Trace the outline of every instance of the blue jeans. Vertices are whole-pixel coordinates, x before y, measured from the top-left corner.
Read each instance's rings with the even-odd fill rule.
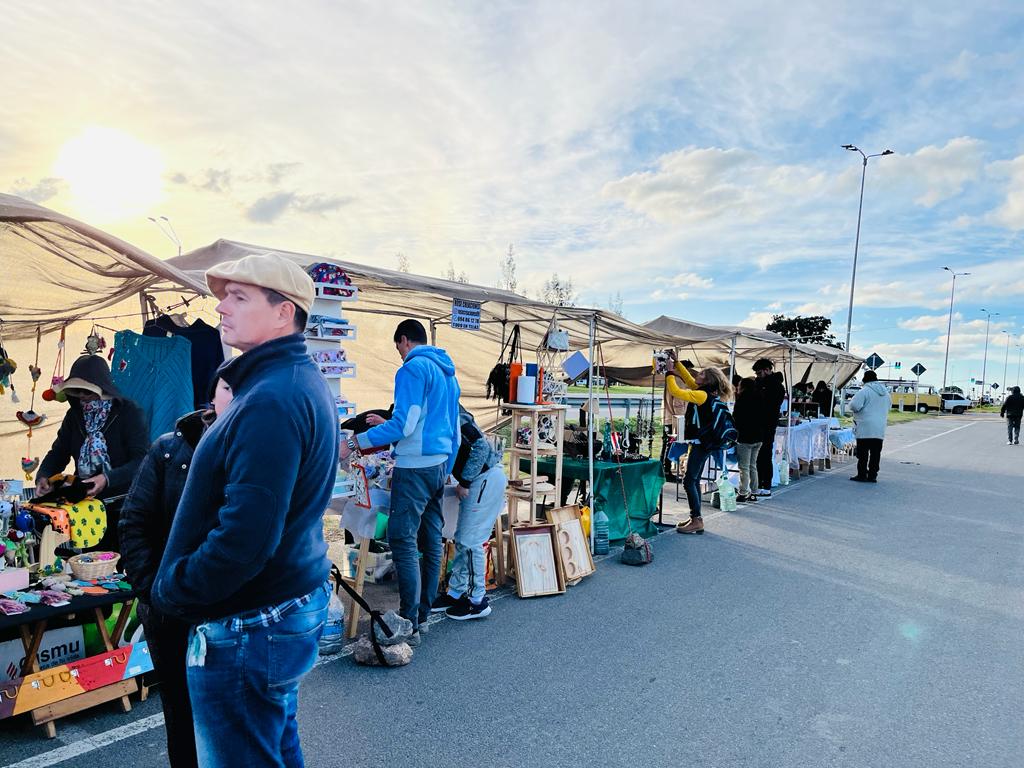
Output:
[[[413,469],[396,467],[392,474],[391,508],[387,529],[387,535],[398,579],[400,602],[399,614],[412,622],[414,630],[429,617],[431,605],[436,598],[441,569],[443,516],[441,506],[446,475],[445,466],[442,464],[434,467]]]
[[[691,443],[687,455],[686,469],[683,481],[683,485],[687,498],[689,509],[692,517],[701,517],[701,502],[700,479],[708,459],[715,452],[707,449],[699,443]]]
[[[200,626],[206,636],[206,652],[203,666],[187,666],[187,681],[192,704],[199,764],[205,768],[229,766],[301,768],[304,764],[296,721],[298,688],[301,680],[311,669],[318,656],[318,641],[326,619],[330,587],[318,591],[310,603],[288,614],[272,626],[238,631],[230,630],[224,620],[210,622]]]
[[[468,593],[472,603],[479,604],[486,595],[486,561],[484,553],[484,545],[490,537],[496,518],[502,511],[507,480],[503,468],[499,465],[490,469],[471,483],[468,497],[461,501],[458,522],[454,537],[456,550],[449,582],[448,594],[454,598]]]

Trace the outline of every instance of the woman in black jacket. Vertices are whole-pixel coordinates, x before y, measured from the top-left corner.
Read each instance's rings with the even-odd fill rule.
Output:
[[[824,380],[819,380],[811,397],[818,407],[819,417],[831,417],[833,412],[833,398],[832,391]]]
[[[149,594],[159,566],[192,461],[194,451],[204,433],[231,400],[231,390],[225,382],[217,380],[213,398],[214,410],[203,410],[190,413],[177,421],[174,432],[164,434],[155,441],[145,457],[123,508],[119,524],[122,557],[120,561],[132,586],[139,594],[138,614],[143,626],[154,667],[163,687],[161,697],[165,720],[169,761],[173,768],[197,765],[193,718],[186,680],[186,654],[190,625],[156,611],[150,606]]]
[[[37,496],[51,491],[50,477],[63,471],[72,459],[75,463],[77,476],[84,481],[91,497],[100,498],[122,495],[127,492],[148,446],[148,434],[142,409],[132,401],[125,398],[113,383],[109,368],[103,358],[95,355],[84,355],[75,361],[60,391],[66,394],[69,406],[51,448],[41,462],[36,479]]]

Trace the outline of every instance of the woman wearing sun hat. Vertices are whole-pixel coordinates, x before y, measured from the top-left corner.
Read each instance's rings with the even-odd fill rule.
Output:
[[[41,495],[51,491],[50,477],[63,471],[72,459],[75,464],[75,474],[85,482],[90,496],[97,498],[117,496],[127,493],[149,445],[143,412],[138,405],[124,397],[113,383],[109,369],[103,358],[95,355],[83,355],[74,362],[61,390],[67,396],[68,408],[52,446],[42,461],[36,479],[36,492]]]

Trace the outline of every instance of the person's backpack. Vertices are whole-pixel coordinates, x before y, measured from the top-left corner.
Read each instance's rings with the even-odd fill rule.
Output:
[[[709,394],[708,400],[701,406],[694,408],[694,422],[697,428],[698,438],[702,446],[711,450],[719,450],[731,448],[738,442],[738,433],[732,416],[726,404],[715,395]]]

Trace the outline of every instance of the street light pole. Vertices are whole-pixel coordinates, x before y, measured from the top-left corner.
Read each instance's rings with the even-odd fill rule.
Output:
[[[1007,386],[1007,379],[1008,359],[1011,335],[1009,331],[1003,329],[1002,333],[1006,334],[1006,348],[1004,358],[1004,372],[1002,382],[1003,396],[1005,401],[1005,394]]]
[[[862,174],[855,241],[855,247],[848,312],[846,335],[846,352],[850,351],[853,306],[859,246],[859,238],[861,225],[864,191],[868,159],[872,157],[879,157],[894,154],[892,150],[887,149],[880,153],[867,155],[854,144],[841,145],[845,150],[858,152],[863,157],[862,168]]]
[[[157,218],[150,216],[146,218],[155,224],[162,234],[176,246],[178,256],[182,256],[182,243],[171,223],[170,219],[166,216],[161,215]]]
[[[1018,364],[1016,381],[1018,386],[1021,384],[1021,370],[1022,354],[1024,354],[1024,344],[1017,344],[1018,352]]]
[[[994,313],[983,308],[980,312],[985,312],[987,316],[985,342],[983,362],[982,385],[982,400],[984,400],[984,396],[985,388],[989,385],[986,378],[987,364],[987,352],[989,336],[990,323],[993,316],[1000,316],[998,312]]]
[[[945,355],[942,390],[946,389],[949,352],[954,298],[956,277],[969,275],[969,272],[955,272],[947,266],[942,268],[951,273],[953,278],[952,283],[950,304],[949,317],[947,329],[947,339]]]

